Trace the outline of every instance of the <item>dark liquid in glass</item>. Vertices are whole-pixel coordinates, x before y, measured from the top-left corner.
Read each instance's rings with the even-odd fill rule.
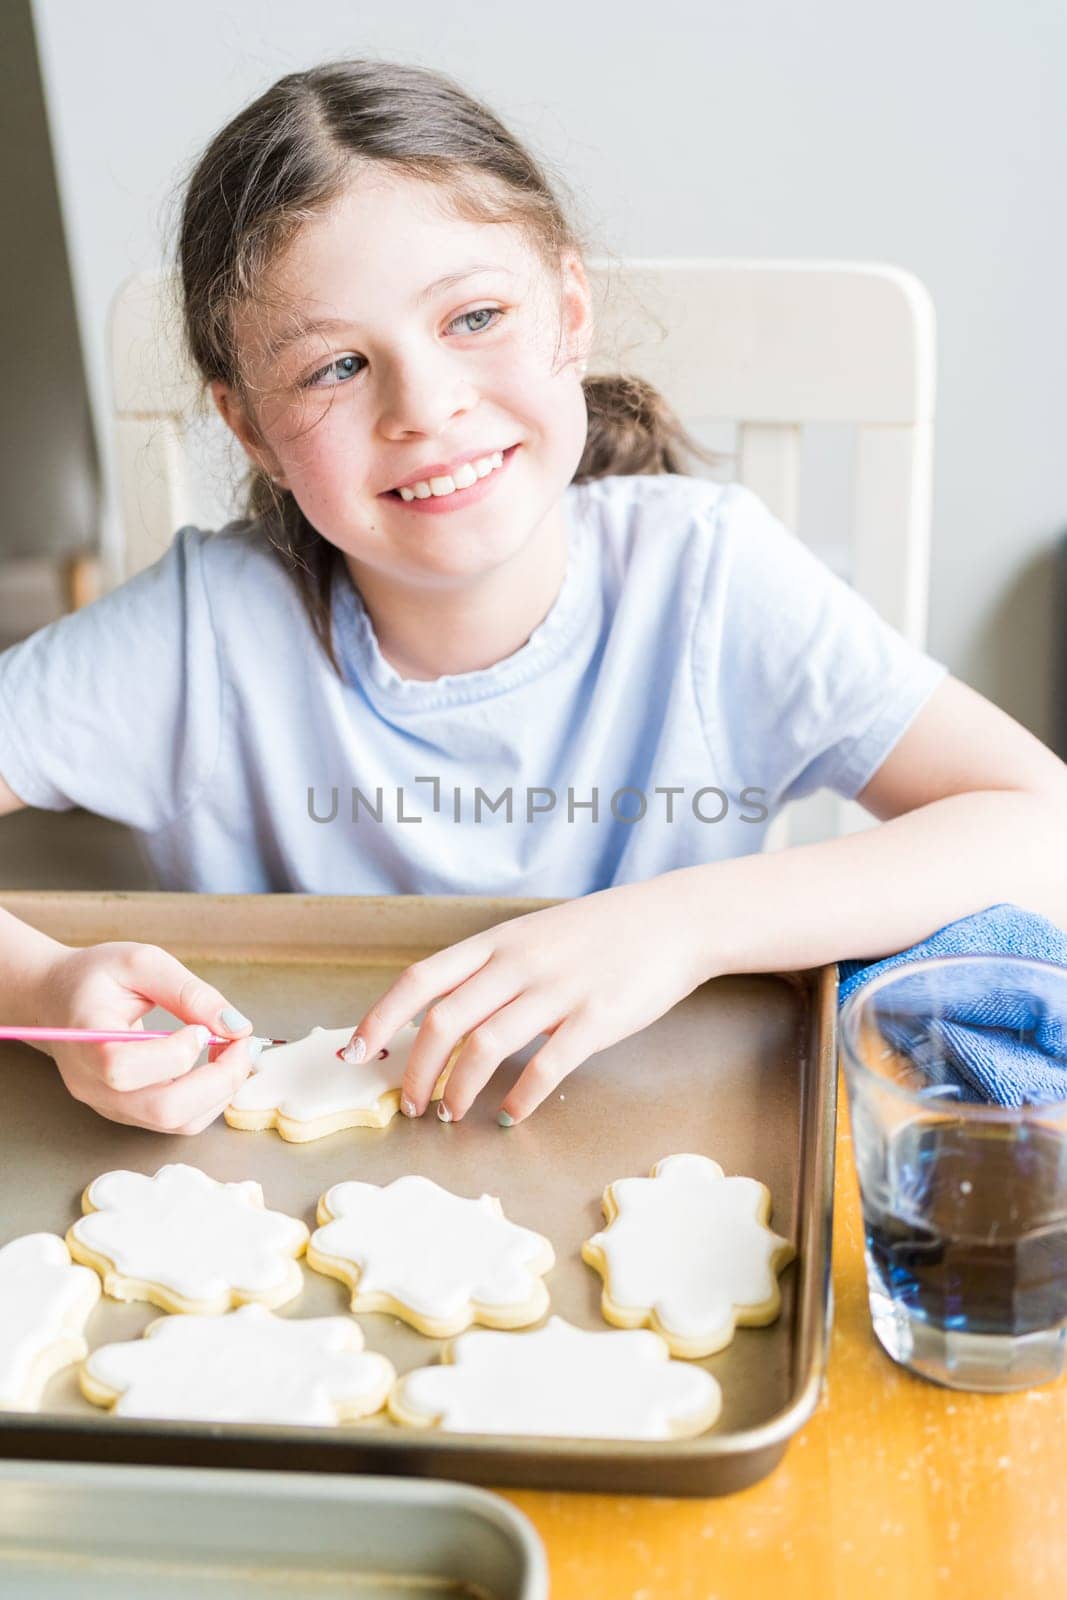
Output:
[[[868,1252],[889,1296],[912,1315],[945,1330],[1016,1336],[1047,1330],[1067,1319],[1067,1223],[1063,1215],[1064,1176],[1067,1171],[1067,1141],[1060,1133],[1032,1126],[914,1123],[893,1136],[888,1152],[890,1181],[883,1188],[894,1196],[892,1212],[863,1205]]]

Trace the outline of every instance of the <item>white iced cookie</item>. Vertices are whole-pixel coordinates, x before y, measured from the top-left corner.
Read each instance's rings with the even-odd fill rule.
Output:
[[[725,1177],[718,1163],[701,1155],[677,1154],[657,1162],[650,1178],[629,1178],[610,1183],[602,1198],[607,1227],[582,1246],[582,1257],[603,1276],[602,1312],[607,1321],[625,1328],[649,1326],[663,1335],[674,1355],[699,1359],[729,1344],[738,1324],[763,1325],[778,1315],[780,1299],[776,1273],[794,1256],[793,1245],[766,1226],[770,1213],[770,1193],[764,1185],[749,1177]]]
[[[553,1316],[544,1327],[529,1333],[471,1332],[456,1340],[439,1365],[417,1369],[402,1377],[390,1396],[389,1411],[396,1421],[412,1426],[435,1426],[444,1431],[611,1439],[656,1440],[695,1436],[710,1427],[722,1409],[719,1384],[703,1369],[671,1360],[665,1342],[652,1332],[586,1331]]]
[[[345,1316],[301,1320],[281,1318],[259,1304],[250,1304],[226,1316],[168,1316],[151,1323],[140,1341],[109,1344],[94,1351],[79,1373],[83,1394],[97,1405],[112,1406],[116,1415],[149,1418],[330,1426],[364,1417],[382,1409],[396,1374],[389,1360],[364,1349],[360,1326]]]
[[[121,1170],[105,1174],[91,1182],[83,1196],[85,1215],[71,1226],[66,1238],[72,1255],[101,1273],[106,1293],[119,1300],[147,1300],[169,1311],[216,1315],[249,1301],[277,1307],[301,1292],[302,1278],[296,1259],[305,1249],[309,1231],[302,1221],[265,1209],[261,1186],[256,1182],[221,1183],[188,1164],[175,1164],[162,1167],[153,1177]]]
[[[349,1181],[332,1187],[318,1203],[318,1227],[308,1247],[308,1264],[315,1270],[341,1279],[352,1287],[352,1311],[387,1311],[431,1337],[448,1338],[475,1322],[502,1328],[522,1327],[538,1320],[548,1307],[548,1293],[541,1278],[555,1263],[549,1240],[506,1219],[498,1200],[485,1194],[476,1200],[458,1197],[423,1176],[401,1176],[385,1187]]]
[[[412,1022],[399,1028],[387,1047],[370,1060],[354,1066],[340,1060],[337,1053],[350,1040],[354,1027],[336,1029],[313,1028],[303,1039],[264,1050],[223,1114],[229,1126],[250,1132],[276,1128],[283,1138],[292,1142],[306,1142],[352,1127],[386,1128],[399,1109],[401,1081],[419,1028]],[[446,1067],[431,1098],[440,1099],[447,1077]]]
[[[72,1263],[66,1244],[56,1234],[36,1233],[17,1238],[0,1249],[0,1410],[36,1410],[47,1381],[60,1369],[84,1358],[87,1348],[83,1333],[85,1322],[100,1296],[100,1282],[95,1272]]]

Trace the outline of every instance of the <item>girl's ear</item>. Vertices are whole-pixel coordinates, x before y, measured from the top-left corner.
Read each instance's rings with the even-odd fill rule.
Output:
[[[594,327],[592,295],[585,267],[580,254],[573,250],[567,250],[561,256],[561,317],[563,341],[568,360],[575,363],[580,374],[584,371],[591,353]]]
[[[281,488],[288,488],[287,480],[279,469],[279,465],[273,454],[262,441],[252,419],[237,392],[221,380],[212,380],[209,386],[214,403],[227,426],[236,437],[251,461],[264,472]]]

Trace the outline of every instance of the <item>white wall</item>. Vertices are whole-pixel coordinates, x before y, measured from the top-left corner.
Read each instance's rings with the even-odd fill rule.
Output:
[[[896,0],[891,7],[868,0],[665,0],[627,12],[620,4],[546,0],[525,8],[478,0],[314,0],[186,0],[169,8],[139,0],[34,0],[93,401],[106,451],[105,310],[119,281],[160,260],[164,205],[178,174],[221,123],[281,73],[330,57],[364,53],[416,62],[448,71],[490,102],[572,185],[594,239],[621,255],[746,255],[866,258],[897,262],[920,275],[938,306],[940,374],[930,646],[953,670],[1047,737],[1051,727],[1053,610],[1049,552],[1067,524],[1064,373],[1067,350],[1067,126],[1061,89],[1067,75],[1067,9],[1060,0]]]

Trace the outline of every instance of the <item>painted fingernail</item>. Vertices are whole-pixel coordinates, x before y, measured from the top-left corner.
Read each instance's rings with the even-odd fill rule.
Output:
[[[404,1116],[410,1118],[414,1118],[418,1116],[417,1108],[414,1102],[406,1096],[401,1098],[400,1108]]]
[[[504,1128],[513,1127],[515,1119],[505,1111],[499,1112],[497,1120],[499,1125]]]
[[[445,1123],[449,1123],[453,1121],[453,1115],[443,1100],[438,1103],[437,1112],[438,1119]]]
[[[247,1042],[247,1052],[249,1057],[252,1062],[256,1062],[262,1054],[266,1041],[260,1038],[253,1038]]]
[[[356,1065],[362,1062],[366,1055],[366,1043],[361,1037],[355,1037],[344,1047],[341,1053],[342,1059],[349,1064]]]
[[[234,1007],[226,1007],[220,1013],[220,1020],[223,1027],[230,1032],[238,1032],[247,1027],[251,1026],[250,1020]]]
[[[209,1043],[213,1037],[211,1029],[204,1025],[195,1025],[194,1030],[198,1040],[200,1050],[204,1049]]]

